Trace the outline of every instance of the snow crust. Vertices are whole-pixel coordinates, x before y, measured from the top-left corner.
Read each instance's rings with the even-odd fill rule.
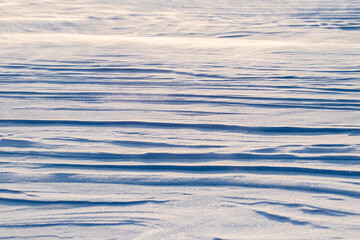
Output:
[[[360,78],[360,2],[356,0],[279,0],[205,1],[201,0],[73,1],[33,1],[15,0],[0,3],[0,239],[263,239],[359,239],[360,231]]]

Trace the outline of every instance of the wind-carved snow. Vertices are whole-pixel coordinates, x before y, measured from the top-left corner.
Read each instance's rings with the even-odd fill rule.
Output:
[[[331,1],[267,1],[263,0],[243,1],[25,1],[0,1],[0,169],[0,238],[7,239],[313,239],[359,239],[360,164],[360,89],[359,78],[360,6],[357,0]]]

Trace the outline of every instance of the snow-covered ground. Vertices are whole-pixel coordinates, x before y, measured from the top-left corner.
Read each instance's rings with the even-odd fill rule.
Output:
[[[68,0],[48,1],[2,0],[0,7],[0,239],[261,239],[360,239],[360,2],[356,0],[208,0],[72,1]]]

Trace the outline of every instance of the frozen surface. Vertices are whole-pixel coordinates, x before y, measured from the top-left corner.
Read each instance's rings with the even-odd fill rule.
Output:
[[[359,239],[360,230],[360,2],[356,0],[276,0],[172,1],[168,0],[138,1],[44,1],[0,1],[0,239],[207,239],[211,240],[254,239]]]

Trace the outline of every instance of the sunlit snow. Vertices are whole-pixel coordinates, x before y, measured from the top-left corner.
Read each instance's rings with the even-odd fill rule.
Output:
[[[162,0],[124,1],[120,0],[38,1],[13,0],[0,2],[0,239],[207,239],[211,240],[250,239],[359,239],[360,233],[360,31],[360,2],[356,0],[253,0],[193,1]]]

